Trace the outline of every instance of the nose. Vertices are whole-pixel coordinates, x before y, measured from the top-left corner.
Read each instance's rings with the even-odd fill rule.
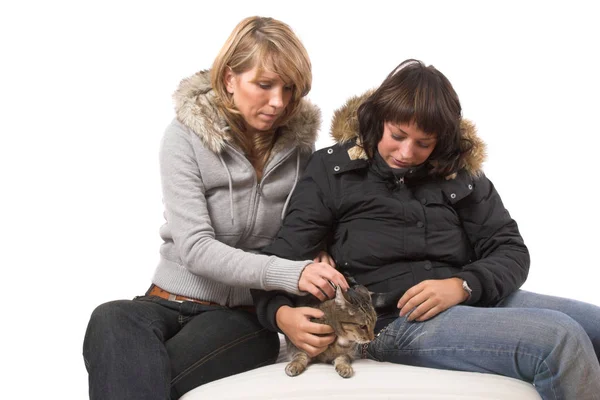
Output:
[[[275,108],[275,109],[279,109],[283,107],[283,92],[282,88],[274,88],[271,94],[269,101],[269,105]]]
[[[399,152],[402,160],[406,161],[411,160],[414,152],[413,144],[411,144],[409,140],[406,140],[400,145]]]

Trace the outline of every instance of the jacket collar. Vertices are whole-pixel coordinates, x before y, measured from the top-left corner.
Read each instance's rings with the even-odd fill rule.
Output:
[[[357,144],[353,146],[348,146],[348,154],[351,160],[366,159],[368,158],[364,150],[360,144],[359,133],[359,127],[357,113],[359,107],[375,90],[371,90],[359,96],[355,96],[348,99],[344,106],[335,111],[332,122],[331,135],[337,143],[344,144],[350,142]],[[470,120],[462,119],[461,124],[461,130],[464,137],[469,139],[473,144],[472,148],[464,159],[459,169],[465,170],[469,175],[474,176],[481,174],[482,170],[482,166],[486,158],[486,145],[477,134],[475,125]],[[456,173],[446,177],[446,179],[451,179],[455,177]]]
[[[232,134],[225,120],[220,114],[215,104],[215,95],[211,87],[209,70],[203,70],[181,81],[180,85],[173,95],[177,119],[195,133],[207,148],[216,153],[221,153],[227,144],[233,143]],[[300,103],[298,113],[289,121],[287,125],[280,128],[280,134],[271,154],[275,154],[285,148],[298,147],[301,151],[311,152],[316,140],[321,120],[320,110],[306,99],[302,99]]]

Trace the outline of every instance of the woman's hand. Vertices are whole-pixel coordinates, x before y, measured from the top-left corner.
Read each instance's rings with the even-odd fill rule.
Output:
[[[469,296],[462,287],[462,279],[458,278],[449,278],[441,280],[425,280],[414,286],[405,292],[398,302],[397,306],[400,310],[400,317],[404,316],[410,312],[408,321],[424,321],[433,317],[449,308],[466,300]]]
[[[281,330],[292,342],[298,349],[302,350],[312,357],[316,356],[325,350],[334,341],[336,337],[331,326],[310,321],[310,318],[320,318],[324,315],[322,311],[311,307],[302,307],[294,308],[287,306],[281,306],[276,313],[276,319],[277,325]]]
[[[337,270],[329,264],[324,262],[315,262],[306,266],[302,272],[298,284],[299,290],[311,293],[322,301],[334,298],[335,296],[335,287],[340,285],[345,292],[349,287],[344,276]]]

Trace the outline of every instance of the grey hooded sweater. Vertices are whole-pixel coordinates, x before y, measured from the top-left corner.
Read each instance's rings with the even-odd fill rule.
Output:
[[[176,117],[167,128],[161,144],[160,161],[165,223],[159,231],[163,242],[160,249],[161,258],[151,282],[172,293],[218,303],[227,306],[250,305],[252,301],[249,289],[278,290],[299,294],[298,281],[303,268],[312,261],[291,261],[273,256],[256,254],[273,239],[278,231],[290,196],[313,150],[320,122],[320,110],[303,98],[298,114],[281,130],[264,170],[260,183],[251,164],[233,141],[227,124],[218,114],[214,104],[214,93],[211,89],[209,71],[202,71],[182,81],[174,95]]]

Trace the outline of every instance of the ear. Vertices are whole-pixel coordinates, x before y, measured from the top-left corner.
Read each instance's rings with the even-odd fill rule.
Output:
[[[365,287],[361,285],[356,285],[358,286],[353,287],[353,289],[365,297],[371,299],[371,294],[374,292],[371,292]]]
[[[340,285],[338,285],[336,290],[335,303],[338,306],[342,309],[346,308],[348,302],[342,290]]]
[[[230,67],[227,67],[224,74],[223,81],[226,89],[228,93],[232,94],[234,93],[235,79],[236,77]]]

